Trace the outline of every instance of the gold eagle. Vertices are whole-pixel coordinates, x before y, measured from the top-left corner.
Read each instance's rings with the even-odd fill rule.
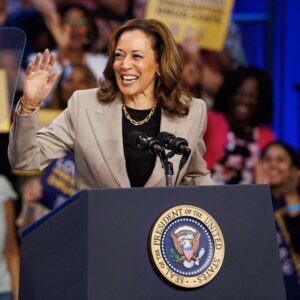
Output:
[[[180,242],[174,232],[172,232],[171,235],[172,238],[176,249],[181,256],[180,260],[177,262],[182,262],[186,260],[189,261],[193,260],[195,261],[197,260],[197,256],[196,258],[195,254],[199,246],[200,239],[200,235],[202,235],[198,232],[196,232],[192,241],[190,240],[186,240],[184,241],[189,242],[192,249],[193,254],[190,260],[185,256],[184,251],[184,243]]]

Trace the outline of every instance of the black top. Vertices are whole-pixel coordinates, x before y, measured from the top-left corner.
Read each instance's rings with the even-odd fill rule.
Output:
[[[139,131],[145,134],[150,137],[156,137],[160,130],[161,111],[159,106],[157,106],[155,111],[147,123],[137,126],[133,125],[125,116],[123,111],[122,121],[123,131],[123,137],[124,153],[125,157],[128,176],[132,187],[143,187],[150,176],[154,168],[156,156],[151,154],[146,153],[132,147],[127,143],[127,138],[128,134],[132,131]],[[127,112],[133,120],[138,121],[142,120],[150,113],[150,109],[148,110],[137,110],[126,107]]]
[[[287,299],[300,299],[300,284],[298,280],[300,273],[299,263],[300,247],[299,239],[300,221],[300,216],[290,217],[286,212],[286,203],[283,197],[277,199],[273,197],[273,205],[276,229],[277,239],[282,267],[283,276],[287,295]]]

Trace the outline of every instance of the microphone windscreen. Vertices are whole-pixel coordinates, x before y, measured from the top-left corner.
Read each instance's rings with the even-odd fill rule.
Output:
[[[163,144],[166,144],[164,143],[168,142],[169,139],[172,139],[176,137],[174,135],[167,132],[161,132],[157,135],[157,139]]]
[[[139,140],[140,136],[141,137],[145,135],[141,132],[137,131],[132,131],[128,134],[127,139],[127,143],[131,146],[135,148],[137,148],[137,147]]]

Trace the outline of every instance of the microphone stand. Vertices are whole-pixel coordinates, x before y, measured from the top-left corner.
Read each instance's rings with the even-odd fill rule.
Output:
[[[163,150],[158,153],[158,154],[160,158],[162,165],[163,169],[164,167],[165,172],[166,186],[168,187],[172,187],[173,185],[172,181],[172,177],[174,173],[173,166],[172,162],[168,161],[168,157],[169,158],[174,155],[173,153],[170,157],[169,155],[171,151],[166,155],[166,154],[164,150]]]

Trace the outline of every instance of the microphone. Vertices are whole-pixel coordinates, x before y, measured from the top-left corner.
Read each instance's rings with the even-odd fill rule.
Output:
[[[166,149],[171,150],[176,154],[180,154],[181,155],[185,154],[185,156],[187,152],[190,153],[191,151],[189,147],[188,148],[188,143],[184,138],[176,137],[174,135],[167,132],[160,132],[157,137],[158,141],[160,141]]]
[[[150,137],[149,137],[143,133],[138,131],[133,131],[128,134],[127,140],[128,144],[134,148],[136,148],[141,151],[144,151],[151,154],[156,154],[161,155],[164,151],[164,149],[162,145],[156,138]]]
[[[176,187],[179,177],[179,175],[181,171],[186,163],[191,153],[191,149],[188,146],[188,142],[184,138],[176,137],[174,135],[167,132],[160,132],[157,137],[157,138],[163,145],[166,149],[171,150],[171,154],[173,151],[173,153],[182,155],[182,157],[179,163],[179,165],[177,175],[175,181],[175,185]]]

